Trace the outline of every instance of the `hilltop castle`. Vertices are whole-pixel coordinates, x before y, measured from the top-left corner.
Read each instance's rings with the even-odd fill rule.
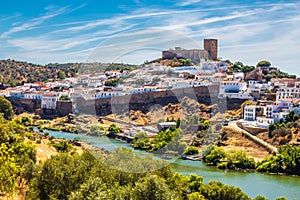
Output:
[[[217,60],[218,56],[218,40],[216,39],[204,39],[204,49],[193,49],[187,50],[180,47],[175,47],[175,50],[166,50],[162,51],[162,59],[169,59],[178,58],[191,59],[192,62],[198,63],[202,60]]]

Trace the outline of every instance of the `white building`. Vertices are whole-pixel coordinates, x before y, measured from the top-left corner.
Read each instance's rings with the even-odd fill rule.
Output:
[[[247,84],[245,82],[241,81],[221,81],[220,84],[220,92],[221,94],[232,93],[246,92],[247,88]]]
[[[244,107],[243,118],[245,121],[255,121],[257,126],[265,128],[269,128],[268,127],[270,124],[275,123],[281,120],[281,119],[285,119],[291,110],[294,110],[296,114],[300,113],[300,108],[296,107],[293,106],[293,103],[291,99],[283,99],[278,101],[274,104],[263,106],[246,106]]]
[[[274,118],[259,117],[257,117],[256,122],[257,120],[257,125],[260,127],[264,128],[268,128],[269,125],[273,123],[275,123]]]
[[[299,100],[300,96],[300,82],[296,82],[295,85],[295,87],[291,87],[281,86],[276,92],[276,100],[284,99],[289,98],[293,99],[294,98],[298,98]]]
[[[264,113],[264,108],[261,106],[257,106],[254,105],[250,106],[245,106],[243,110],[244,120],[249,121],[255,121],[258,116],[262,116]]]
[[[195,80],[203,80],[212,81],[213,79],[213,73],[206,73],[202,72],[200,73],[196,73],[195,76]]]
[[[29,99],[37,100],[41,100],[43,95],[43,93],[39,92],[35,92],[31,93],[26,93],[24,94],[24,98]]]
[[[190,87],[194,87],[207,86],[207,83],[204,81],[199,81],[191,80],[193,81],[189,81]]]
[[[13,98],[24,98],[24,92],[22,91],[16,90],[13,90],[9,91],[9,96]]]
[[[234,81],[235,80],[240,80],[240,81],[244,80],[245,75],[244,74],[243,72],[233,72]]]
[[[138,94],[150,92],[155,92],[158,90],[154,87],[142,87],[140,88],[134,88],[128,93],[133,94]]]
[[[115,91],[102,91],[100,92],[96,94],[95,93],[95,97],[96,99],[105,98],[110,98],[118,96],[120,96],[125,95],[121,92]]]
[[[220,88],[218,97],[221,98],[226,98],[226,97],[230,98],[249,99],[253,99],[253,98],[249,92],[247,92],[247,85],[245,82],[241,81],[234,80],[232,81],[221,81],[220,84]]]
[[[215,82],[219,82],[224,81],[225,78],[226,80],[227,74],[225,73],[215,73],[214,75],[213,73],[212,81]]]
[[[59,98],[59,95],[57,94],[52,93],[54,94],[44,94],[42,98],[41,107],[43,109],[56,109],[56,104]]]
[[[214,73],[220,71],[227,71],[228,69],[228,63],[222,61],[220,62],[208,61],[210,62],[205,62],[201,64],[201,71],[205,72],[209,72]]]

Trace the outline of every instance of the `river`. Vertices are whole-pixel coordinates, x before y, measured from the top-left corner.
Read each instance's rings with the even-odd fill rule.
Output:
[[[188,175],[192,173],[197,174],[203,177],[205,184],[212,180],[220,181],[222,183],[239,187],[246,193],[250,196],[254,198],[258,195],[264,196],[270,199],[275,199],[278,197],[284,196],[291,200],[300,200],[300,177],[287,176],[273,175],[263,173],[251,172],[244,172],[228,171],[220,170],[214,167],[210,167],[205,165],[199,161],[193,161],[177,159],[176,160],[172,160],[171,165],[173,170],[183,174]],[[70,140],[78,138],[82,141],[88,143],[92,144],[94,146],[103,148],[112,151],[118,147],[124,147],[128,148],[133,149],[129,144],[125,143],[105,137],[96,137],[83,135],[79,135],[65,132],[52,131],[48,130],[50,136],[53,136],[57,138],[64,138]],[[142,154],[148,154],[143,151],[135,150],[135,152]],[[34,128],[35,131],[39,132],[37,128]]]

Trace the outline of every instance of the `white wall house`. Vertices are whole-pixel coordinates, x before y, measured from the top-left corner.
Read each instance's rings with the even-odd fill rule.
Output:
[[[258,116],[256,120],[258,124],[258,125],[263,128],[268,128],[269,125],[273,123],[275,123],[274,118],[259,117]]]
[[[285,88],[278,89],[276,92],[276,100],[278,100],[288,98],[298,98],[299,100],[300,96],[300,88],[294,87],[296,88],[283,87]]]
[[[262,116],[264,113],[264,107],[260,106],[256,106],[252,105],[253,106],[245,106],[243,110],[244,120],[249,121],[255,121],[258,116]]]
[[[118,96],[122,96],[123,94],[122,92],[112,91],[102,91],[98,93],[95,95],[96,100],[97,99],[104,98],[110,98]]]
[[[233,72],[234,81],[235,80],[241,80],[239,81],[244,80],[244,76],[245,76],[243,72]]]
[[[211,73],[196,73],[195,76],[195,80],[205,80],[212,81],[213,77],[213,74]]]
[[[191,81],[189,82],[190,86],[190,87],[194,87],[207,86],[207,85],[208,84],[203,81]]]
[[[214,82],[219,82],[224,81],[225,78],[226,80],[227,74],[225,73],[215,73],[214,75],[213,73],[212,80]]]
[[[24,98],[29,99],[37,100],[41,100],[43,95],[43,93],[42,93],[36,92],[38,93],[26,93],[24,94]]]
[[[128,93],[133,94],[138,94],[150,92],[154,92],[158,90],[157,89],[153,87],[142,87],[140,88],[135,88],[133,89]]]
[[[44,109],[56,109],[56,104],[58,100],[59,96],[58,94],[47,94],[43,95],[41,104],[41,108]]]
[[[201,64],[201,71],[206,72],[210,72],[214,73],[220,71],[220,70],[223,71],[227,71],[228,69],[228,63],[224,62],[220,61],[222,62],[215,62],[209,61],[211,62],[205,62]]]
[[[24,92],[16,90],[12,90],[10,91],[9,92],[9,96],[13,98],[24,98]]]
[[[220,84],[220,93],[223,94],[230,93],[234,93],[245,92],[247,89],[247,84],[245,82],[239,81],[221,81]]]
[[[275,104],[263,106],[244,106],[243,119],[247,121],[255,121],[258,126],[260,127],[267,128],[270,124],[275,123],[281,120],[281,119],[285,119],[291,110],[294,110],[296,114],[300,113],[300,108],[296,107],[293,107],[293,103],[291,99],[287,99],[285,100],[281,100],[276,102]],[[262,110],[258,110],[258,108],[263,109],[263,113],[262,114]]]

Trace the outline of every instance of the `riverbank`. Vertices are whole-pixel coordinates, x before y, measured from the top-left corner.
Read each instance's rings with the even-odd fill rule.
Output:
[[[206,184],[211,180],[216,180],[228,185],[239,187],[253,198],[259,194],[270,199],[275,199],[281,196],[285,196],[289,199],[299,199],[300,193],[299,189],[300,187],[300,177],[272,175],[266,173],[248,172],[225,170],[221,170],[216,167],[211,167],[206,165],[201,162],[173,158],[167,162],[169,162],[172,169],[177,172],[185,175],[196,174],[202,176]],[[133,149],[129,144],[105,137],[98,137],[62,132],[49,131],[49,136],[53,136],[57,138],[64,138],[70,140],[79,139],[83,142],[96,147],[100,147],[112,152],[118,147],[128,148],[141,155],[148,155],[148,152]],[[155,157],[157,155],[151,154]],[[158,156],[157,159],[161,159]]]

